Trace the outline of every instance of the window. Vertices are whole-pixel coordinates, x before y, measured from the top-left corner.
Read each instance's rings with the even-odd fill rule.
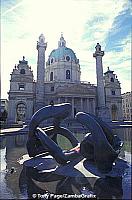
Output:
[[[25,69],[21,69],[20,72],[20,74],[25,74]]]
[[[51,91],[54,91],[54,86],[52,86],[51,89]]]
[[[115,95],[115,91],[111,91],[112,95]]]
[[[114,78],[113,77],[110,79],[112,83],[113,81],[114,83]]]
[[[19,90],[24,91],[25,89],[24,84],[19,84]]]
[[[52,57],[51,62],[52,64],[54,60],[54,59]]]
[[[66,60],[69,61],[70,61],[70,57],[68,56],[66,56]]]
[[[53,72],[51,72],[50,75],[50,81],[53,81]]]
[[[66,70],[66,79],[70,79],[70,70]]]

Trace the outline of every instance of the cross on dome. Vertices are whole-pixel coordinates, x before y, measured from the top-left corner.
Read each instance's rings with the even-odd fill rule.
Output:
[[[61,34],[61,38],[59,39],[63,38],[64,40],[63,33],[62,31]]]

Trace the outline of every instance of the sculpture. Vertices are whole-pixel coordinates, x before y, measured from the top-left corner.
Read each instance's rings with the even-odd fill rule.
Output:
[[[37,177],[39,173],[35,176],[33,172],[32,171],[32,175],[26,174],[25,173],[24,168],[21,172],[19,180],[19,185],[21,193],[25,195],[25,187],[27,190],[28,198],[32,200],[32,197],[37,198],[39,199],[41,195],[47,199],[52,199],[54,193],[55,194],[59,195],[68,194],[66,195],[80,194],[82,195],[81,199],[83,198],[83,194],[89,196],[88,200],[89,199],[91,194],[91,199],[93,197],[98,197],[98,199],[113,199],[113,195],[115,199],[122,199],[123,195],[122,181],[122,177],[110,177],[108,176],[104,178],[98,178],[91,186],[89,179],[86,177],[82,177],[78,178],[74,177],[68,177],[62,178],[58,177],[51,180],[47,175],[47,179],[48,180],[44,179],[45,181],[43,185],[43,187],[46,182],[48,182],[48,188],[42,187],[42,176],[39,180],[35,177]],[[54,182],[54,187],[52,187],[52,182]],[[33,181],[36,180],[37,180],[37,181]],[[55,181],[58,180],[57,182]],[[51,187],[50,185],[51,182]],[[41,183],[41,188],[40,186]],[[76,198],[79,199],[81,198]]]
[[[21,103],[17,105],[17,122],[23,122],[25,117],[26,109],[25,105],[22,103]]]
[[[85,136],[85,138],[82,142],[80,146],[80,148],[81,154],[89,160],[95,161],[96,164],[98,169],[103,173],[106,173],[112,170],[112,166],[116,158],[117,158],[123,143],[116,134],[115,136],[112,131],[107,124],[102,121],[102,120],[91,114],[80,112],[76,114],[76,117],[77,121],[78,121],[84,125],[89,129],[91,133]]]
[[[116,135],[114,135],[112,131],[108,125],[101,120],[95,116],[91,114],[79,112],[75,115],[76,120],[88,128],[90,132],[84,139],[80,144],[79,142],[69,130],[60,126],[61,121],[65,119],[71,112],[71,104],[67,103],[62,103],[64,104],[52,105],[46,106],[37,111],[33,116],[30,123],[29,127],[29,131],[27,145],[27,149],[30,157],[34,157],[40,154],[44,154],[44,156],[51,155],[55,160],[58,164],[63,166],[69,164],[70,166],[70,162],[76,162],[77,159],[79,163],[82,159],[86,158],[86,161],[94,163],[94,164],[100,173],[105,174],[111,172],[113,167],[113,164],[117,158],[123,143]],[[57,141],[57,134],[60,134],[64,136],[69,139],[73,147],[71,150],[64,151],[58,146]],[[53,126],[42,128],[38,127],[40,123],[44,120],[48,119],[53,117]],[[116,166],[118,167],[121,166],[117,164]]]

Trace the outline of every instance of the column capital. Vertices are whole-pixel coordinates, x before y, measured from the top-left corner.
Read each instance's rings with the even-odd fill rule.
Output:
[[[94,54],[93,53],[93,57],[102,56],[104,56],[104,51],[101,50],[101,46],[98,42],[95,48],[96,50]]]
[[[93,53],[93,57],[97,58],[95,57],[99,56],[102,56],[103,58],[104,54],[104,51],[99,51],[101,52],[97,52]]]
[[[39,50],[40,47],[45,49],[45,51],[47,47],[47,43],[41,43],[38,41],[37,40],[37,45],[36,49]]]
[[[38,51],[39,47],[41,47],[45,49],[46,51],[47,45],[46,41],[45,43],[45,38],[43,34],[42,33],[39,37],[39,41],[37,41],[37,49]]]

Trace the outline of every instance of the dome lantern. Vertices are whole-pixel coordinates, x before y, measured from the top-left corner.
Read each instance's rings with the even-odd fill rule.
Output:
[[[61,36],[59,41],[58,42],[58,47],[65,47],[66,45],[66,41],[64,40],[63,33],[61,33]]]

